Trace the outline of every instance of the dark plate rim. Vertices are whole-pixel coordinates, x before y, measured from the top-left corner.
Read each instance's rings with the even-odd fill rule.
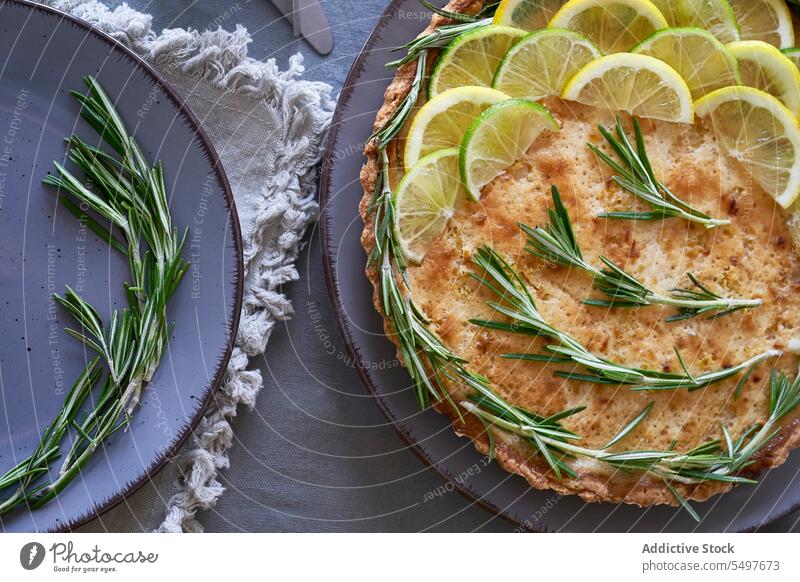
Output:
[[[65,12],[27,0],[4,0],[12,4],[22,5],[28,9],[59,17],[69,21],[108,44],[110,50],[119,51],[126,56],[158,85],[164,88],[165,93],[175,106],[178,114],[184,117],[198,137],[199,145],[207,156],[220,182],[229,211],[233,242],[236,252],[235,293],[233,309],[228,327],[229,337],[228,345],[217,361],[217,370],[213,380],[206,385],[196,413],[187,418],[188,422],[179,432],[168,449],[154,459],[151,465],[135,480],[125,485],[115,494],[97,505],[85,514],[48,531],[59,533],[68,532],[81,526],[110,510],[139,489],[169,463],[198,426],[212,400],[213,395],[222,382],[232,354],[239,325],[243,298],[244,269],[243,260],[243,244],[239,219],[231,187],[217,152],[201,124],[171,84],[154,68],[133,51],[109,35],[86,22]]]
[[[535,528],[529,523],[522,522],[513,515],[485,498],[480,498],[451,476],[419,445],[387,407],[368,374],[347,323],[347,317],[337,287],[337,278],[333,262],[333,248],[330,231],[328,206],[331,202],[331,173],[337,162],[335,154],[335,144],[341,130],[345,105],[350,101],[357,86],[355,82],[362,70],[364,63],[379,39],[381,31],[389,24],[402,0],[391,0],[359,52],[346,78],[332,119],[326,147],[323,158],[320,185],[320,204],[321,210],[319,222],[323,269],[328,295],[333,307],[334,316],[347,350],[353,361],[357,363],[356,369],[362,382],[374,399],[383,415],[392,425],[399,438],[422,462],[433,470],[435,475],[444,482],[452,484],[457,492],[469,501],[523,530],[535,532],[544,532],[545,528]],[[753,532],[800,509],[800,500],[787,509],[777,514],[767,521],[753,524],[742,528],[738,532]]]

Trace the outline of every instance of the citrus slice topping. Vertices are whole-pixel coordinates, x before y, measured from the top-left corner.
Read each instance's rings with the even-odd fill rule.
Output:
[[[761,40],[779,48],[785,48],[792,47],[794,43],[794,34],[791,17],[784,0],[728,0],[739,25],[742,39],[747,40]]]
[[[616,53],[593,61],[579,71],[567,85],[562,94],[563,98],[599,108],[626,111],[630,114],[669,121],[690,123],[693,119],[693,109],[691,93],[686,83],[674,69],[659,59],[642,54]]]
[[[441,235],[454,212],[454,205],[461,188],[458,176],[459,150],[454,147],[433,153],[423,158],[408,171],[397,186],[394,196],[395,218],[395,227],[400,245],[404,255],[408,260],[417,263],[421,262],[431,244]]]
[[[550,95],[560,95],[566,83],[584,66],[601,55],[593,44],[577,33],[561,29],[543,29],[529,35],[514,45],[505,56],[496,73],[493,83],[493,87],[513,97],[537,100]]]
[[[548,25],[552,28],[562,28],[579,32],[595,44],[602,53],[606,54],[627,51],[657,30],[668,27],[667,20],[650,0],[569,0],[554,16]]]
[[[708,31],[698,28],[669,28],[655,33],[632,50],[632,52],[651,56],[665,62],[677,71],[689,87],[692,97],[696,99],[716,89],[726,86],[742,84],[736,59],[730,51]]]
[[[468,127],[481,112],[493,105],[509,98],[508,95],[487,87],[466,86],[447,90],[426,103],[418,112],[414,118],[407,135],[404,154],[404,163],[406,168],[413,166],[423,157],[437,150],[459,146]]]
[[[431,75],[428,88],[428,97],[432,98],[448,89],[463,86],[490,86],[497,68],[505,54],[512,45],[526,34],[523,30],[514,27],[491,25],[468,32],[456,38],[437,60]]]
[[[706,30],[722,42],[726,43],[740,40],[740,30],[735,16],[727,0],[651,0],[663,15],[671,27],[698,27]]]
[[[728,45],[730,50],[738,61],[744,84],[764,91],[776,97],[796,115],[800,112],[800,72],[791,60],[782,52],[770,44],[760,41],[741,41]]]
[[[509,99],[486,110],[477,118],[466,132],[460,151],[460,170],[462,183],[465,187],[469,196],[475,200],[480,198],[482,188],[523,157],[543,130],[559,130],[558,124],[547,109],[538,103],[524,99]]]
[[[749,87],[726,87],[713,92],[697,101],[696,112],[699,117],[704,117],[710,124],[723,148],[733,157],[743,163],[756,182],[784,208],[790,207],[800,193],[800,128],[796,117],[776,98],[760,90]]]
[[[545,28],[552,17],[567,0],[502,0],[496,10],[493,22],[497,24],[512,26],[529,31],[533,31]]]

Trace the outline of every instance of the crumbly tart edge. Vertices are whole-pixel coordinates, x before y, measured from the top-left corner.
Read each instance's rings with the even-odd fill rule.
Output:
[[[644,507],[662,504],[677,505],[675,498],[662,481],[635,473],[631,476],[618,472],[610,476],[607,471],[589,472],[581,470],[579,479],[565,478],[559,479],[531,450],[529,455],[523,454],[513,436],[505,437],[498,431],[494,433],[495,459],[505,471],[523,476],[533,488],[550,489],[564,495],[577,495],[587,502],[627,503]],[[768,445],[754,457],[754,462],[746,471],[747,476],[756,476],[771,468],[784,463],[792,449],[800,446],[800,417],[797,417]],[[364,224],[360,242],[369,256],[375,245],[373,225],[374,221],[369,209],[379,169],[379,151],[371,141],[363,151],[367,160],[362,168],[360,178],[365,193],[358,208]],[[376,116],[374,127],[378,129],[389,119],[409,91],[416,72],[416,60],[401,67],[385,92],[383,103]],[[468,414],[463,423],[446,404],[434,404],[435,410],[449,417],[457,434],[470,439],[480,453],[488,455],[491,448],[484,425]],[[717,482],[707,482],[696,485],[674,485],[687,500],[704,501],[714,495],[730,491],[733,485]],[[365,273],[372,284],[374,305],[383,318],[387,337],[393,338],[391,326],[381,307],[379,271],[374,265],[368,265]],[[454,12],[475,14],[483,7],[484,0],[451,0],[445,9]],[[402,158],[395,138],[386,148],[391,163]],[[446,18],[434,14],[424,35],[449,22]]]

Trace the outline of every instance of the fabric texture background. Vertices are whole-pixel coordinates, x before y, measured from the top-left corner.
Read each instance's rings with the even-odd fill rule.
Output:
[[[274,61],[261,62],[248,57],[249,33],[240,25],[231,32],[220,29],[201,32],[177,28],[154,32],[151,17],[124,5],[112,9],[95,0],[47,0],[47,4],[81,18],[125,44],[157,68],[177,90],[200,121],[215,146],[229,178],[239,214],[244,245],[244,299],[238,336],[224,381],[192,438],[159,480],[172,488],[163,522],[156,521],[158,514],[139,518],[165,532],[198,531],[202,529],[194,514],[213,505],[224,489],[217,478],[218,471],[229,464],[227,452],[233,442],[233,432],[230,422],[241,405],[252,407],[264,382],[259,370],[247,370],[249,358],[263,353],[276,322],[292,314],[292,305],[278,290],[281,285],[298,278],[295,264],[306,228],[317,214],[313,168],[318,163],[334,106],[329,85],[299,79],[304,71],[302,55],[293,56],[286,71],[279,71]],[[151,503],[148,507],[164,509],[162,504]]]

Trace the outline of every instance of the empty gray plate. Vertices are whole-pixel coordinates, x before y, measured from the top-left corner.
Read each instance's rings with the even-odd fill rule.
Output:
[[[65,154],[64,138],[74,131],[91,139],[96,135],[79,117],[79,107],[68,91],[83,90],[82,76],[94,74],[112,97],[151,161],[163,160],[174,223],[191,229],[183,257],[192,264],[169,308],[176,327],[169,348],[128,430],[118,432],[98,450],[79,476],[55,501],[33,512],[22,508],[0,518],[0,531],[66,530],[102,513],[152,476],[180,446],[201,416],[226,367],[237,328],[242,289],[241,239],[232,194],[216,154],[199,124],[166,83],[138,57],[108,37],[70,17],[31,3],[5,0],[0,9],[0,474],[33,451],[43,430],[59,410],[64,397],[91,354],[62,331],[72,319],[52,302],[52,294],[72,285],[106,317],[116,307],[126,305],[122,284],[128,278],[127,262],[57,203],[55,191],[40,181]]]
[[[444,490],[454,487],[489,510],[519,525],[521,529],[547,531],[739,531],[756,529],[800,506],[800,451],[795,451],[784,465],[763,475],[758,486],[740,486],[729,494],[717,496],[704,503],[693,504],[703,518],[698,525],[682,510],[664,506],[641,509],[633,506],[602,503],[585,504],[577,496],[561,496],[551,491],[533,490],[522,477],[508,474],[475,451],[471,441],[456,436],[446,418],[430,410],[419,412],[407,372],[397,363],[397,348],[384,336],[383,321],[373,306],[371,286],[364,273],[366,257],[359,240],[363,227],[357,208],[363,194],[358,175],[365,158],[361,155],[386,88],[394,75],[383,66],[398,56],[392,49],[416,37],[429,21],[416,0],[394,0],[382,17],[353,66],[344,87],[332,125],[324,167],[321,200],[323,211],[320,219],[327,284],[345,342],[367,387],[374,393],[378,404],[412,450],[425,462],[431,464],[449,483]]]

